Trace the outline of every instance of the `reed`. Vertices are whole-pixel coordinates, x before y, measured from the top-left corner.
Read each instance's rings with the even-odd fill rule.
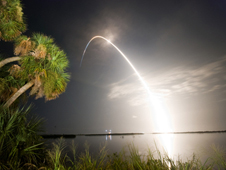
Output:
[[[65,164],[67,156],[67,155],[64,154],[64,150],[66,147],[65,142],[62,137],[61,139],[56,140],[58,141],[52,143],[53,147],[52,149],[47,151],[49,160],[49,164],[52,169],[57,170],[66,169]]]

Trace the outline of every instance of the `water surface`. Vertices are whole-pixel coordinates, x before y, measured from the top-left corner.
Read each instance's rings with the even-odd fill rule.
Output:
[[[179,158],[184,161],[191,159],[194,152],[198,156],[200,156],[202,161],[211,156],[211,147],[213,144],[222,148],[226,148],[226,133],[209,133],[205,134],[155,134],[133,135],[121,135],[115,136],[111,135],[99,136],[76,136],[75,138],[65,139],[67,144],[70,145],[73,140],[77,146],[77,152],[84,152],[84,145],[86,141],[90,146],[90,154],[96,154],[106,143],[107,149],[109,154],[122,151],[123,148],[128,155],[129,152],[128,145],[133,144],[138,148],[140,155],[148,155],[148,149],[155,151],[157,146],[159,150],[163,153],[168,152],[170,157],[176,160]],[[57,139],[53,139],[48,141],[51,142]]]

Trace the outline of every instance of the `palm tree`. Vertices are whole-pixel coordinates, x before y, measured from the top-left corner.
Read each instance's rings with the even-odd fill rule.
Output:
[[[13,61],[19,61],[19,65],[13,65],[8,71],[10,76],[20,80],[24,86],[20,86],[10,97],[7,101],[4,106],[8,107],[22,94],[26,91],[31,88],[30,95],[36,95],[36,99],[45,96],[45,100],[51,100],[56,98],[65,91],[70,76],[66,70],[69,64],[68,60],[65,53],[59,47],[55,45],[53,39],[42,34],[36,33],[30,38],[24,35],[16,38],[15,43],[15,47],[14,52],[16,56],[1,61],[0,66],[4,66],[4,65]],[[7,77],[3,78],[6,79]]]
[[[10,67],[13,65],[9,64],[0,69],[0,102],[1,104],[6,102],[10,97],[18,91],[18,89],[24,85],[24,81],[17,78],[18,77],[13,77],[9,72]],[[26,98],[27,100],[27,96],[25,92],[24,94],[19,98],[24,99],[20,101],[25,101]],[[18,105],[19,99],[18,102],[14,102],[13,105]],[[16,67],[16,66],[17,65],[13,66]]]
[[[14,39],[14,38],[19,36],[20,34],[26,30],[26,26],[24,22],[23,17],[22,7],[20,1],[21,0],[0,0],[0,40],[9,41],[15,40]]]

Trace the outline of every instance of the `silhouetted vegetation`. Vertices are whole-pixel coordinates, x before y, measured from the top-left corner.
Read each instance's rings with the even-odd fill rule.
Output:
[[[37,133],[42,132],[42,126],[43,120],[34,115],[30,114],[30,106],[26,109],[22,108],[23,109],[11,109],[0,106],[0,164],[0,169],[22,169],[27,164],[39,164],[43,158],[44,147],[42,137]]]
[[[14,148],[18,148],[18,145],[3,150],[4,147],[1,147],[0,154],[1,161],[0,168],[5,170],[12,169],[22,170],[23,169],[34,169],[38,170],[42,169],[51,170],[101,170],[105,169],[108,170],[162,170],[170,169],[173,170],[197,170],[201,169],[205,170],[210,169],[225,169],[226,167],[225,154],[222,149],[212,145],[213,156],[209,158],[202,164],[201,160],[195,156],[195,153],[191,159],[184,162],[180,160],[172,160],[166,153],[162,153],[157,149],[154,151],[147,149],[147,153],[143,155],[140,154],[138,148],[131,144],[127,146],[128,150],[127,153],[124,149],[118,153],[108,154],[108,152],[105,145],[101,147],[98,153],[94,154],[90,153],[89,148],[89,144],[87,143],[84,144],[85,151],[80,153],[77,152],[77,147],[73,140],[71,146],[66,146],[64,139],[60,138],[53,142],[50,149],[45,148],[42,142],[38,142],[34,143],[27,148],[25,144],[20,150],[21,154],[15,154],[15,151],[20,151]],[[24,135],[24,141],[29,141],[36,142],[35,141]],[[19,143],[23,142],[18,137],[14,137],[14,141]],[[68,156],[69,151],[72,155]],[[2,137],[0,142],[2,144]],[[16,155],[13,158],[12,155]],[[32,135],[36,136],[37,139],[37,135]]]

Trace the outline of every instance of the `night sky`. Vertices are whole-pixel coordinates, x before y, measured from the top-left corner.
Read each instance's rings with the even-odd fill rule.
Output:
[[[22,0],[23,10],[28,27],[24,35],[30,35],[34,32],[41,32],[54,38],[57,45],[61,47],[66,53],[70,62],[69,72],[71,73],[71,79],[65,92],[57,99],[46,103],[44,99],[32,100],[34,104],[33,112],[46,119],[46,127],[47,133],[104,133],[106,129],[116,132],[151,132],[156,130],[153,124],[153,118],[152,107],[149,102],[147,93],[135,73],[114,47],[102,39],[93,40],[87,50],[81,69],[79,65],[85,47],[89,40],[96,35],[104,36],[116,45],[129,59],[148,85],[152,92],[158,95],[165,107],[169,121],[174,131],[217,130],[226,130],[226,123],[226,5],[226,0],[135,0],[81,0]]]

